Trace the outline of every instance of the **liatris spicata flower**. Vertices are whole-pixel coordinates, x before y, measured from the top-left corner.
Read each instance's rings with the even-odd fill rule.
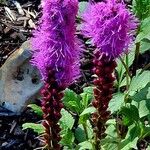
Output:
[[[101,139],[104,133],[105,129],[105,124],[109,116],[109,112],[107,110],[108,104],[112,97],[113,85],[114,78],[113,73],[116,66],[115,58],[119,57],[122,53],[126,52],[129,46],[133,39],[133,34],[135,30],[137,25],[137,21],[133,15],[126,8],[125,3],[118,3],[114,0],[107,0],[106,2],[102,2],[95,4],[91,4],[88,9],[83,16],[83,20],[85,21],[82,26],[82,32],[86,37],[91,38],[91,42],[96,48],[94,53],[95,57],[93,61],[94,67],[94,72],[97,76],[97,78],[94,82],[96,89],[94,89],[95,100],[93,102],[93,106],[97,108],[97,112],[93,114],[93,122],[95,122],[96,131],[96,138]]]
[[[104,53],[112,58],[116,58],[117,57],[124,52],[126,52],[130,43],[132,42],[133,38],[133,34],[137,25],[137,21],[133,15],[127,10],[125,5],[122,3],[116,3],[115,0],[107,0],[107,2],[101,2],[94,5],[90,5],[88,10],[83,16],[83,18],[85,22],[82,27],[83,31],[83,34],[87,37],[91,38],[91,41],[93,45],[100,49],[101,53]]]
[[[62,107],[63,109],[63,104],[61,101],[63,94],[62,90],[64,90],[64,88],[59,86],[55,78],[55,72],[51,70],[49,70],[48,75],[48,77],[43,89],[41,90],[41,94],[43,98],[42,97],[42,102],[43,118],[44,118],[43,125],[45,128],[45,136],[44,134],[45,141],[47,145],[47,149],[54,149],[59,150],[60,148],[59,142],[61,138],[59,134],[59,133],[61,130],[58,124],[59,119],[61,118],[61,114],[60,113]]]
[[[43,15],[40,21],[41,23],[39,27],[34,33],[34,37],[32,40],[33,49],[35,50],[33,55],[33,59],[32,61],[35,66],[39,69],[43,78],[43,80],[47,80],[48,74],[47,68],[50,68],[55,70],[55,75],[56,79],[59,84],[63,84],[63,86],[67,86],[73,82],[74,80],[78,78],[79,74],[79,49],[80,49],[78,45],[79,43],[76,37],[74,36],[76,28],[75,27],[75,17],[77,13],[78,7],[78,1],[76,0],[43,0]]]
[[[76,79],[79,77],[79,55],[80,51],[79,42],[74,34],[76,29],[75,24],[75,18],[77,13],[78,7],[78,0],[43,0],[42,5],[43,9],[42,12],[43,14],[41,18],[39,27],[34,31],[34,38],[32,38],[32,43],[34,51],[33,56],[32,62],[39,70],[42,76],[43,82],[44,80],[45,85],[41,93],[43,97],[42,102],[42,109],[44,113],[43,117],[45,121],[43,123],[46,132],[44,136],[49,149],[53,149],[58,150],[60,149],[59,140],[60,142],[60,134],[59,136],[60,128],[58,122],[61,116],[60,112],[63,105],[61,101],[63,95],[62,91]]]
[[[95,53],[95,57],[93,62],[94,66],[94,72],[97,76],[97,77],[94,81],[94,85],[97,87],[94,89],[94,93],[95,99],[92,103],[93,105],[97,110],[97,112],[93,114],[93,122],[95,123],[96,141],[96,149],[100,149],[98,147],[99,143],[98,139],[100,139],[103,137],[105,130],[105,124],[108,119],[110,114],[107,110],[110,99],[111,101],[113,90],[113,83],[115,79],[113,75],[114,70],[116,66],[116,63],[114,59],[111,59],[103,53],[101,54],[102,53],[98,51]]]

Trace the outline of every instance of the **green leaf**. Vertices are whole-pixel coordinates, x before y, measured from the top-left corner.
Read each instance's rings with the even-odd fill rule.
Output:
[[[69,147],[69,149],[73,148],[74,143],[73,145],[74,141],[74,138],[75,140],[73,132],[69,129],[67,129],[62,132],[61,130],[61,134],[60,132],[62,138],[60,142],[60,145],[61,143],[64,147],[65,146]]]
[[[150,87],[148,88],[147,99],[150,99]]]
[[[112,124],[107,127],[105,132],[108,136],[116,138],[117,136],[116,126],[115,126]]]
[[[87,127],[88,139],[92,139],[94,135],[92,126],[89,120],[87,120],[87,124],[86,125]]]
[[[87,9],[88,3],[89,2],[79,2],[79,7],[78,16],[81,17],[82,17],[83,12]]]
[[[107,135],[105,138],[101,140],[101,149],[104,150],[118,150],[118,144],[120,141],[120,139],[118,137],[116,127],[116,120],[114,119],[109,119],[106,123],[106,125],[107,127],[105,132]]]
[[[118,93],[114,94],[114,95],[110,102],[109,101],[109,105],[108,110],[110,110],[112,114],[113,113],[117,111],[124,105],[124,101],[125,95],[122,93]]]
[[[139,34],[137,36],[135,42],[137,43],[144,39],[150,39],[150,33],[149,35],[150,31],[150,25],[149,27],[150,21],[150,17],[145,18],[144,20],[142,20]]]
[[[79,150],[93,150],[92,143],[88,141],[83,142],[78,144],[80,146]]]
[[[114,119],[109,119],[106,123],[106,125],[116,125],[116,120]]]
[[[93,91],[94,87],[92,86],[88,86],[90,87],[84,87],[83,89],[83,93],[89,94],[90,98],[93,98]]]
[[[150,81],[150,71],[144,71],[144,72],[140,74],[140,73],[136,75],[138,76],[133,77],[133,80],[132,78],[131,83],[129,89],[130,93],[132,91],[136,92],[134,91],[138,91],[145,87]]]
[[[70,110],[79,114],[83,111],[83,108],[81,104],[81,97],[78,95],[73,91],[69,89],[66,89],[64,93],[64,95],[63,102],[67,109],[71,109]]]
[[[141,20],[142,20],[147,17],[150,16],[150,0],[133,0],[132,2],[132,6],[133,10],[135,13],[140,19]]]
[[[140,48],[140,52],[141,54],[145,53],[145,52],[150,50],[150,40],[146,39],[144,39],[141,41]]]
[[[133,124],[134,123],[139,121],[139,113],[137,107],[133,105],[130,104],[128,105],[125,107],[125,106],[121,108],[120,114],[124,115],[123,116],[123,121],[124,125],[128,125],[128,126]]]
[[[70,147],[69,148],[69,149],[73,148],[74,138],[75,140],[74,135],[72,131],[72,128],[74,124],[74,120],[75,121],[71,114],[67,111],[64,109],[62,109],[61,112],[62,117],[61,118],[59,121],[61,128],[62,129],[60,134],[61,134],[62,139],[61,139],[60,143],[64,146]]]
[[[101,140],[101,149],[104,150],[108,150],[106,149],[113,150],[117,150],[118,148],[117,149],[118,145],[117,147],[119,141],[116,128],[116,120],[114,119],[109,119],[106,123],[107,128],[106,129],[105,134],[107,134],[107,136],[105,138]]]
[[[39,116],[42,117],[43,113],[43,112],[40,106],[39,106],[35,104],[31,104],[27,106],[32,109],[34,112],[35,113]]]
[[[141,135],[142,133],[141,138],[141,139],[145,139],[143,138],[150,136],[150,127],[145,127],[145,125],[143,125],[142,131]]]
[[[34,130],[34,133],[35,131],[38,135],[44,133],[45,129],[43,125],[42,124],[30,123],[24,123],[22,126],[24,131],[26,129],[30,129]]]
[[[84,107],[84,108],[88,107],[88,106],[91,102],[94,96],[93,95],[93,88],[95,87],[89,86],[91,87],[86,87],[83,89],[83,93],[80,94],[80,95],[82,98],[82,104]]]
[[[62,117],[61,118],[59,121],[61,128],[63,129],[67,128],[71,130],[74,124],[74,120],[75,121],[71,114],[67,111],[64,109],[62,109],[61,112]]]
[[[79,114],[80,112],[79,107],[78,109],[78,105],[80,108],[80,104],[78,102],[74,101],[70,101],[66,104],[64,104],[68,106],[66,107],[70,109],[70,110]]]
[[[141,133],[140,127],[137,125],[134,124],[132,125],[128,128],[128,132],[124,140],[121,142],[120,147],[119,149],[124,150],[128,150],[133,148],[136,149],[137,148],[136,144],[137,146],[137,142],[139,138],[138,138],[140,135],[140,131]]]
[[[89,107],[85,109],[84,110],[80,115],[81,116],[82,116],[86,114],[91,114],[95,112],[96,112],[96,111],[95,107]]]
[[[150,150],[150,144],[147,148],[147,150]]]
[[[86,114],[79,117],[79,124],[83,124],[86,123],[87,120],[89,120],[90,116],[89,114]]]
[[[144,101],[141,101],[139,107],[140,105],[139,110],[140,108],[139,113],[141,118],[144,116],[149,116],[150,114],[150,99],[148,99]]]
[[[127,83],[126,79],[127,81],[126,77],[124,77],[121,82],[119,87],[127,86],[126,85]]]
[[[78,142],[80,143],[86,141],[86,137],[83,126],[81,125],[79,125],[75,131],[75,136]]]
[[[118,150],[118,139],[116,138],[109,138],[111,137],[103,139],[101,141],[101,149],[104,150]]]
[[[139,112],[139,117],[141,118],[150,114],[150,99],[148,100],[143,100],[139,102],[137,102],[133,101],[132,104],[136,106],[138,108]]]
[[[132,104],[134,105],[138,108],[139,112],[139,117],[141,118],[150,114],[150,98],[147,97],[149,88],[150,86],[150,81],[145,87],[132,96],[131,97],[132,101],[133,99]]]
[[[140,102],[140,101],[148,99],[147,98],[148,92],[150,85],[150,81],[145,87],[135,94],[136,95],[131,96],[132,100],[137,101],[135,102]]]
[[[86,136],[85,131],[83,125],[84,124],[80,124],[75,131],[75,136],[79,143],[82,142],[84,142],[86,140]],[[93,130],[91,124],[89,120],[87,120],[85,126],[87,131],[87,135],[88,139],[92,139],[93,137]]]

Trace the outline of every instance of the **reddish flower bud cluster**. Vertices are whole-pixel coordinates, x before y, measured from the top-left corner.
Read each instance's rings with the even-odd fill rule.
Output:
[[[101,139],[104,133],[105,129],[105,124],[109,116],[109,112],[107,110],[109,102],[110,101],[112,97],[113,87],[113,83],[115,79],[113,76],[113,73],[116,66],[116,63],[114,59],[109,59],[111,58],[105,55],[107,54],[101,54],[98,50],[95,55],[95,58],[93,62],[95,67],[94,66],[93,72],[97,75],[97,79],[94,80],[94,85],[97,87],[94,89],[94,93],[95,99],[92,103],[93,105],[97,110],[97,112],[93,114],[93,121],[95,124],[95,129],[96,135],[98,139]]]
[[[58,122],[61,117],[61,116],[60,112],[63,107],[63,102],[62,104],[61,100],[63,96],[62,90],[65,88],[59,86],[55,79],[55,75],[54,71],[49,71],[48,78],[43,89],[41,90],[41,94],[43,98],[42,100],[42,104],[43,116],[44,122],[43,120],[43,125],[45,128],[45,133],[44,137],[47,145],[48,145],[48,149],[51,149],[60,150],[60,147],[59,142],[61,139],[59,133],[61,130],[58,124]]]

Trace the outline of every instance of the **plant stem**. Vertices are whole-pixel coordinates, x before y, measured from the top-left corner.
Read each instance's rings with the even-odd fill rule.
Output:
[[[150,63],[149,63],[142,69],[141,73],[142,73],[149,68],[150,68]]]
[[[121,57],[120,58],[120,59],[126,71],[126,72],[131,79],[131,74],[130,74],[128,66],[127,66]]]
[[[119,141],[117,144],[117,149],[120,150],[119,146],[120,148],[121,135],[120,137],[119,126],[119,122],[118,124],[119,120],[118,122],[119,118],[118,114],[117,112],[116,122],[116,126],[117,134]]]
[[[136,43],[135,57],[135,63],[133,67],[133,75],[136,75],[136,72],[138,64],[139,57],[140,47],[140,42]]]
[[[117,84],[118,88],[117,86],[117,92],[120,92],[120,86],[122,78],[122,74],[121,76],[122,72],[122,68],[120,74],[118,72],[118,81],[117,79],[118,85]]]
[[[127,72],[126,73],[126,88],[127,92],[129,88],[129,76]],[[128,69],[129,72],[128,58],[128,54],[126,54],[126,65]]]

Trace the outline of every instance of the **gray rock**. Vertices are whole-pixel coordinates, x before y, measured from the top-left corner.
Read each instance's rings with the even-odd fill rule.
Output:
[[[16,113],[16,114],[20,114],[23,111],[27,104],[28,104],[35,99],[38,95],[39,90],[40,90],[43,85],[43,84],[40,80],[41,77],[37,69],[31,65],[29,61],[31,58],[31,50],[30,43],[31,42],[27,41],[21,46],[21,48],[17,50],[8,58],[4,64],[0,69],[0,105]]]

